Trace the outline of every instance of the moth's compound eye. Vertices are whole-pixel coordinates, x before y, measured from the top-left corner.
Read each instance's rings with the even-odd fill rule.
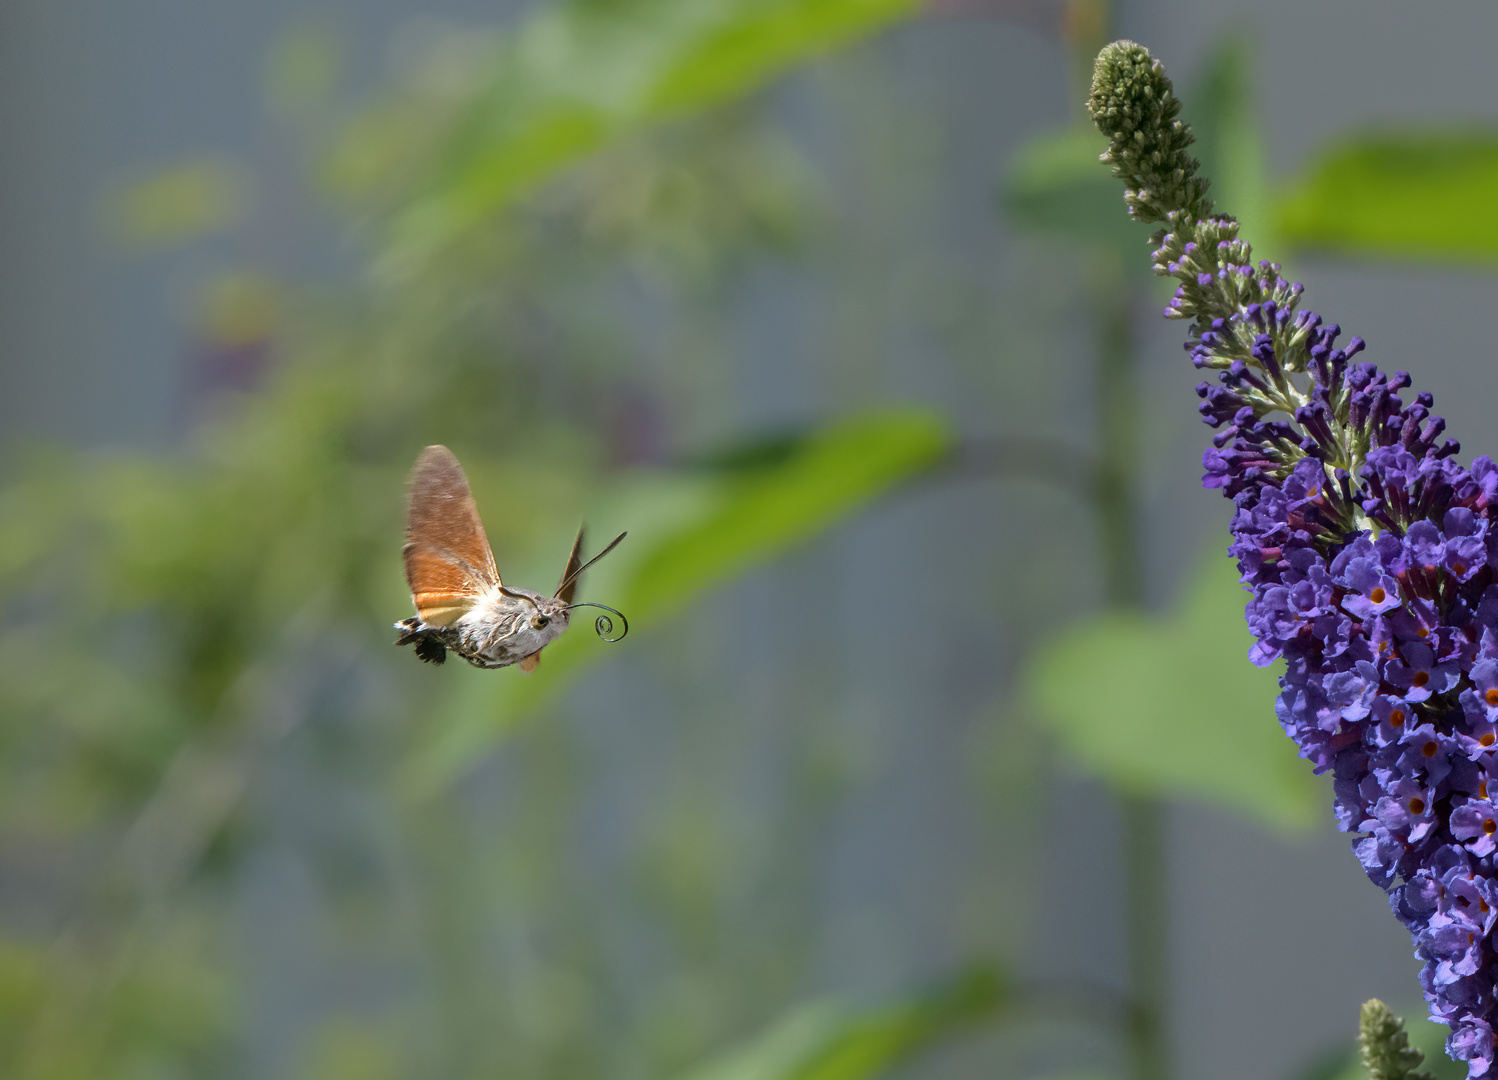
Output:
[[[530,620],[530,624],[534,629],[539,630],[544,628],[551,622],[550,617],[542,614],[535,614]]]

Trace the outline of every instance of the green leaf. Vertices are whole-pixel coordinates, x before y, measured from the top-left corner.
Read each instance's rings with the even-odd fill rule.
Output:
[[[687,5],[673,0],[617,0],[608,4],[576,2],[535,15],[507,49],[478,108],[465,125],[429,191],[395,221],[392,236],[397,256],[422,255],[464,234],[562,168],[617,137],[643,125],[706,109],[753,91],[795,65],[887,25],[915,11],[915,0],[701,0]]]
[[[1191,151],[1201,161],[1203,174],[1212,178],[1210,194],[1219,212],[1234,215],[1242,224],[1242,235],[1250,239],[1261,258],[1279,248],[1279,241],[1272,233],[1262,140],[1253,107],[1254,99],[1249,79],[1253,66],[1250,47],[1239,39],[1228,39],[1221,44],[1204,68],[1205,78],[1184,100],[1191,102],[1190,122],[1197,139]]]
[[[661,542],[639,569],[625,597],[630,607],[659,618],[673,613],[692,598],[825,529],[875,497],[941,461],[952,447],[952,437],[945,423],[930,413],[906,411],[867,416],[839,423],[804,440],[794,452],[776,464],[746,478],[729,481],[718,507],[692,526]]]
[[[1357,256],[1396,259],[1490,263],[1498,260],[1498,221],[1490,210],[1498,186],[1498,132],[1483,130],[1432,132],[1429,128],[1415,132],[1378,132],[1347,140],[1310,164],[1279,193],[1275,210],[1278,231],[1291,244]]]
[[[1161,619],[1133,613],[1109,613],[1059,635],[1035,653],[1024,675],[1024,692],[1037,714],[1053,727],[1077,765],[1130,792],[1193,798],[1230,807],[1283,828],[1305,827],[1324,817],[1326,798],[1278,724],[1273,707],[1277,691],[1275,671],[1254,667],[1245,656],[1252,641],[1242,618],[1246,597],[1228,560],[1219,556],[1210,560],[1176,613]]]
[[[628,523],[632,535],[620,551],[599,564],[599,579],[614,585],[601,591],[589,586],[589,596],[615,596],[636,631],[673,617],[693,599],[836,524],[876,498],[946,460],[954,437],[943,420],[925,411],[901,410],[862,416],[836,423],[792,443],[780,439],[761,467],[748,466],[738,456],[721,477],[679,476],[671,495],[660,482],[642,485],[632,502],[614,510],[609,519]],[[479,679],[448,678],[452,699],[409,769],[408,782],[417,794],[437,789],[563,686],[576,669],[608,656],[584,622],[546,648],[541,664],[532,675],[476,673]]]
[[[908,0],[776,0],[745,3],[741,0],[702,1],[689,7],[694,17],[687,46],[676,53],[673,64],[663,71],[651,89],[646,108],[652,116],[708,107],[750,92],[806,58],[837,47],[865,33],[912,13],[917,6]]]
[[[1003,981],[990,969],[978,969],[935,991],[882,1009],[858,1010],[831,1001],[804,1006],[761,1035],[687,1074],[680,1080],[859,1080],[876,1076],[983,1021],[993,1018],[1009,997]]]

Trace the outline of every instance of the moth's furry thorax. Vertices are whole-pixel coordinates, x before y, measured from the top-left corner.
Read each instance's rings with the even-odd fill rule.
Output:
[[[402,632],[396,644],[414,644],[417,656],[426,662],[441,664],[448,649],[476,667],[497,668],[513,665],[537,653],[566,630],[569,624],[569,615],[565,601],[524,589],[507,587],[487,589],[470,610],[449,626],[428,624],[419,617],[409,618],[394,625]]]

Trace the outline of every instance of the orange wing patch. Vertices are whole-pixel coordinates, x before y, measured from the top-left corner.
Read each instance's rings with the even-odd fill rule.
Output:
[[[403,557],[407,580],[418,615],[430,625],[449,626],[469,610],[483,591],[501,583],[485,532],[464,473],[455,456],[445,446],[435,445],[426,447],[419,456],[411,474]]]
[[[473,607],[479,595],[481,587],[471,567],[453,559],[451,553],[437,550],[427,545],[408,543],[403,552],[406,574],[416,612],[424,622],[437,626],[449,626]]]

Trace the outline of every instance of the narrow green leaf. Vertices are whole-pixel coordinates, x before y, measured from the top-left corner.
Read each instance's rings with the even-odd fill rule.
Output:
[[[1279,193],[1274,210],[1278,231],[1290,244],[1365,257],[1486,263],[1498,262],[1498,220],[1490,210],[1498,184],[1498,132],[1487,130],[1432,132],[1428,128],[1417,132],[1375,132],[1344,142],[1310,164]]]
[[[1268,197],[1264,156],[1250,79],[1254,67],[1249,46],[1240,39],[1229,39],[1220,44],[1204,68],[1205,76],[1185,99],[1192,103],[1189,119],[1197,138],[1191,152],[1201,161],[1203,174],[1212,177],[1210,194],[1219,212],[1231,214],[1242,223],[1242,235],[1252,239],[1257,257],[1270,257],[1279,247],[1279,239],[1272,234],[1272,217],[1267,211]]]
[[[1276,671],[1254,667],[1245,657],[1251,641],[1242,616],[1246,598],[1228,559],[1213,556],[1176,613],[1165,618],[1111,612],[1059,635],[1034,655],[1024,676],[1024,692],[1039,716],[1053,727],[1077,765],[1128,791],[1193,798],[1230,807],[1282,828],[1306,827],[1326,814],[1326,798],[1275,718]]]
[[[615,510],[615,518],[629,523],[630,536],[620,553],[600,564],[600,575],[624,573],[605,601],[625,612],[635,633],[675,616],[689,601],[837,523],[894,487],[944,461],[954,439],[943,420],[925,411],[902,410],[863,416],[840,422],[795,441],[777,440],[776,451],[759,467],[743,465],[727,469],[716,482],[698,476],[677,478],[686,495],[662,521],[659,486],[650,488],[649,500]],[[467,672],[448,678],[441,722],[432,728],[427,745],[413,758],[407,780],[416,794],[437,789],[559,689],[581,667],[607,657],[611,646],[600,646],[588,624],[581,622],[546,649],[541,664],[531,676]],[[604,597],[589,584],[588,595]]]
[[[874,1077],[981,1022],[994,1018],[1008,999],[1006,987],[994,970],[978,968],[940,989],[881,1009],[858,1010],[829,1001],[802,1007],[763,1034],[692,1071],[681,1080],[863,1080]]]
[[[691,49],[683,51],[676,64],[664,72],[652,90],[647,108],[653,114],[707,107],[751,91],[793,65],[912,12],[916,6],[908,0],[827,0],[749,4],[718,1],[719,15]],[[699,11],[714,5],[701,3]]]
[[[902,411],[863,417],[837,424],[806,439],[793,453],[771,467],[726,485],[719,508],[691,527],[661,542],[639,569],[625,597],[631,607],[659,618],[672,614],[693,597],[826,528],[891,487],[940,462],[952,446],[952,437],[945,423],[931,413]]]

